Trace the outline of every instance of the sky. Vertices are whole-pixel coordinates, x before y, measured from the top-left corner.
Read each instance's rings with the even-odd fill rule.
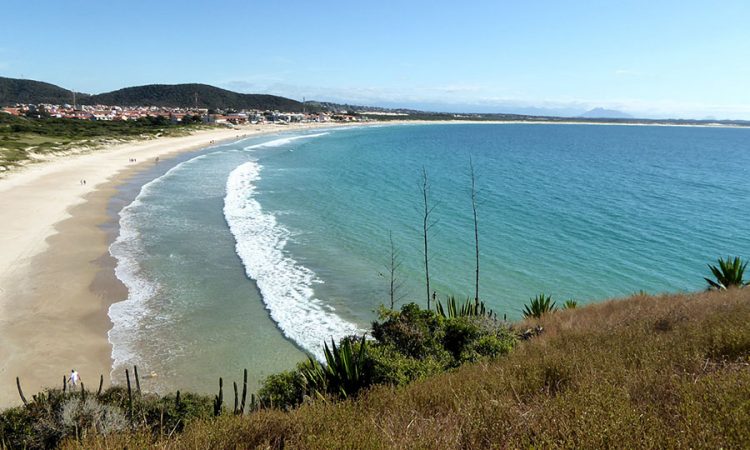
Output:
[[[201,82],[240,92],[273,94],[298,99],[452,112],[483,112],[576,115],[595,107],[620,110],[636,117],[750,119],[750,0],[695,1],[625,0],[475,1],[411,0],[347,1],[247,0],[243,1],[143,0],[117,1],[4,0],[0,6],[0,76],[41,80],[80,92],[99,93],[141,84]]]

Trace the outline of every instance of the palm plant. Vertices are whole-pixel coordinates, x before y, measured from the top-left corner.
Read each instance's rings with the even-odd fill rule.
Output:
[[[330,349],[326,342],[324,345],[325,365],[311,358],[301,370],[305,382],[310,390],[320,395],[326,392],[338,394],[344,398],[356,392],[365,386],[365,365],[367,345],[366,339],[363,335],[357,350],[351,339],[344,339],[338,347],[332,339]]]
[[[568,299],[570,300],[566,300],[563,305],[563,309],[574,309],[578,306],[578,302],[577,301],[573,299]]]
[[[543,314],[554,311],[556,309],[556,305],[551,296],[547,296],[543,293],[542,293],[531,299],[530,298],[530,303],[524,306],[523,314],[525,318],[540,318]]]
[[[443,318],[472,317],[483,316],[492,317],[496,314],[492,310],[488,309],[483,301],[474,300],[467,298],[465,302],[459,306],[459,304],[455,297],[453,295],[447,299],[445,308],[440,301],[436,302],[436,313]]]
[[[740,257],[729,258],[725,259],[719,257],[718,262],[718,267],[710,264],[708,266],[714,276],[715,280],[703,277],[709,285],[709,289],[713,289],[724,290],[733,287],[742,287],[750,284],[750,282],[744,282],[744,272],[748,264],[747,260],[744,263]]]

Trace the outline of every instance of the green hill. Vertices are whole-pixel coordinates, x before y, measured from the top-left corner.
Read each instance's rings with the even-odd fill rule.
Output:
[[[193,107],[219,109],[258,109],[263,110],[302,111],[302,106],[301,102],[278,96],[254,94],[243,94],[203,84],[183,84],[171,85],[153,84],[126,88],[106,93],[90,96],[83,101],[84,104],[98,104],[132,106]]]
[[[49,83],[31,80],[19,79],[0,77],[0,106],[12,105],[18,103],[28,103],[37,104],[41,103],[60,104],[73,103],[72,91]],[[77,98],[83,99],[89,95],[77,93]]]
[[[244,109],[277,110],[288,112],[302,111],[302,102],[278,96],[258,94],[243,94],[204,84],[193,83],[171,85],[157,84],[129,87],[110,92],[93,95],[80,93],[76,94],[78,104],[90,105],[97,104],[127,106],[194,107],[214,109]],[[18,103],[37,104],[41,103],[62,104],[69,104],[73,102],[72,91],[49,83],[30,80],[0,77],[0,106],[12,105]]]

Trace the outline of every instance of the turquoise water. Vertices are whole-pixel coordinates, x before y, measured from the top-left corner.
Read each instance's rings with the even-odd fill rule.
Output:
[[[135,202],[121,212],[120,235],[111,250],[119,262],[117,273],[129,288],[129,299],[112,307],[110,314],[115,325],[110,335],[116,367],[134,363],[160,376],[150,381],[157,390],[177,386],[212,389],[217,376],[237,374],[246,366],[254,379],[292,366],[308,352],[319,356],[321,340],[364,331],[388,293],[389,231],[400,256],[401,300],[424,302],[419,178],[423,166],[430,180],[436,223],[430,232],[430,277],[438,296],[474,296],[474,255],[468,160],[473,159],[477,179],[481,275],[480,295],[496,312],[518,319],[523,302],[542,291],[561,301],[572,297],[582,303],[644,291],[652,293],[702,290],[707,262],[726,255],[750,256],[750,138],[750,129],[512,124],[445,124],[346,129],[246,140],[202,151],[144,187]]]

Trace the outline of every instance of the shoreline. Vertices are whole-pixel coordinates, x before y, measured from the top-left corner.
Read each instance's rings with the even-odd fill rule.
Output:
[[[114,273],[115,261],[108,253],[109,246],[119,227],[108,206],[120,187],[139,174],[151,169],[157,156],[169,165],[167,159],[199,150],[221,142],[272,134],[325,128],[444,124],[508,124],[512,123],[561,124],[553,122],[390,121],[382,122],[337,124],[321,123],[290,125],[249,125],[235,129],[201,130],[187,137],[169,137],[119,144],[53,159],[24,167],[0,178],[0,269],[0,362],[0,408],[21,404],[13,379],[18,375],[27,397],[45,387],[59,386],[60,378],[74,368],[81,373],[83,382],[91,388],[96,388],[99,374],[106,375],[108,386],[112,363],[112,350],[107,334],[111,327],[108,311],[110,305],[127,297],[127,290]],[[642,126],[691,126],[646,124]],[[79,183],[81,178],[87,178],[86,187]],[[590,125],[637,125],[590,123]],[[133,156],[139,163],[128,163]]]
[[[225,141],[279,133],[341,126],[336,124],[318,123],[279,127],[275,125],[249,125],[234,129],[202,130],[185,137],[169,137],[107,146],[98,150],[60,157],[25,167],[0,179],[0,244],[3,250],[0,256],[0,343],[0,409],[21,404],[14,378],[19,377],[26,396],[62,382],[60,378],[74,368],[79,371],[85,384],[95,389],[100,374],[105,376],[105,386],[109,386],[112,367],[111,348],[107,334],[111,326],[108,311],[110,305],[127,297],[127,290],[114,273],[115,261],[107,252],[118,223],[108,212],[108,205],[120,186],[152,167],[157,157],[162,161]],[[138,163],[128,162],[134,157]]]

